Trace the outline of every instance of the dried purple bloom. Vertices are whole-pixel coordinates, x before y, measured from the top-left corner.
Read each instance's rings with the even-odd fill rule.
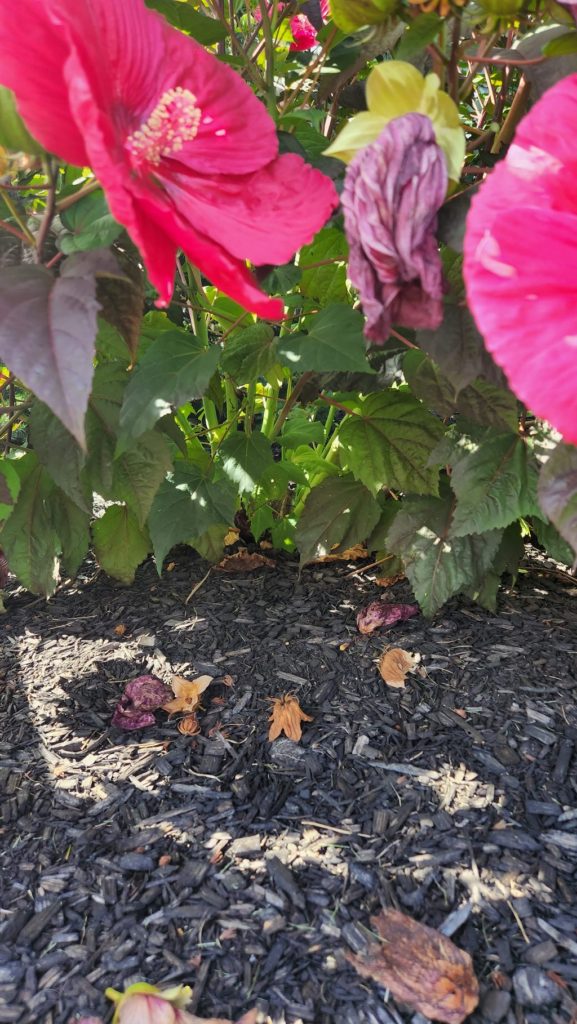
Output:
[[[414,604],[395,604],[380,600],[372,602],[360,611],[357,616],[357,627],[362,634],[369,634],[380,628],[390,626],[399,621],[405,620],[417,614],[419,610],[418,606]]]
[[[437,328],[442,321],[442,267],[435,236],[438,211],[446,195],[448,178],[445,156],[436,141],[432,122],[424,115],[411,113],[390,121],[375,142],[358,152],[348,167],[342,198],[346,233],[349,244],[349,278],[359,292],[366,319],[365,336],[374,343],[383,344],[389,336],[392,323],[418,328]]]
[[[173,695],[171,688],[156,677],[149,675],[142,675],[132,680],[127,684],[115,710],[112,720],[112,725],[127,730],[133,730],[156,724],[153,712],[161,707],[170,700]]]

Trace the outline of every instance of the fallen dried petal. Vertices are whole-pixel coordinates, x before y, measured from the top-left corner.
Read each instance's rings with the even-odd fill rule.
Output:
[[[389,576],[384,575],[376,577],[374,581],[376,585],[385,589],[393,586],[405,578],[404,572],[403,572]]]
[[[135,678],[128,683],[117,705],[112,718],[112,725],[130,731],[156,724],[153,712],[161,707],[171,692],[168,686],[155,676],[144,675]]]
[[[473,970],[471,957],[439,932],[416,921],[396,910],[385,910],[370,920],[381,941],[370,941],[365,951],[357,955],[347,951],[345,957],[362,976],[371,978],[390,990],[396,999],[429,1018],[449,1024],[460,1024],[477,1006],[479,999],[478,982]]]
[[[118,624],[118,625],[114,627],[114,633],[118,636],[122,636],[125,634],[126,630],[127,627],[123,624]]]
[[[202,675],[191,681],[177,675],[173,675],[171,682],[173,698],[165,701],[162,706],[164,710],[170,713],[181,711],[191,713],[199,706],[200,700],[200,696],[213,680],[213,677],[208,675]]]
[[[132,680],[126,685],[123,696],[131,702],[135,708],[142,710],[154,710],[159,709],[170,695],[170,687],[155,676],[149,675],[142,675]]]
[[[384,682],[391,687],[400,688],[404,688],[406,684],[406,674],[414,670],[420,659],[419,654],[412,654],[400,648],[386,648],[383,652],[378,663],[379,671]]]
[[[276,563],[271,559],[257,552],[249,553],[246,549],[242,549],[234,554],[226,556],[218,565],[217,568],[222,570],[243,572],[253,571],[264,566],[275,567]]]
[[[316,564],[337,561],[356,561],[368,558],[368,551],[364,545],[359,544],[340,552],[330,553],[312,560],[312,564]]]
[[[185,716],[178,724],[178,731],[185,735],[194,735],[200,732],[200,726],[197,717],[194,713],[192,713]]]
[[[417,614],[419,610],[418,606],[414,604],[395,604],[380,600],[372,602],[360,611],[357,616],[357,627],[362,634],[369,634],[380,628],[390,626],[399,621],[405,620]]]
[[[269,719],[270,725],[268,736],[269,742],[278,738],[283,731],[289,739],[299,743],[302,736],[302,721],[313,721],[312,717],[305,714],[302,710],[296,697],[290,693],[279,698],[272,698],[273,704],[272,711]]]

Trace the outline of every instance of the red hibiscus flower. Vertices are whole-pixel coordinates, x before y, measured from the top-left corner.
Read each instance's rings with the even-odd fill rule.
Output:
[[[469,304],[489,351],[505,372],[513,391],[536,415],[550,421],[569,442],[577,443],[577,149],[577,75],[571,75],[546,92],[522,121],[504,160],[491,172],[473,200],[467,222],[464,269]]]
[[[315,235],[338,202],[335,190],[328,178],[291,153],[279,157],[274,124],[264,107],[240,77],[194,41],[175,30],[140,0],[20,0],[17,17],[8,1],[0,3],[0,81],[15,91],[20,112],[33,135],[48,149],[72,164],[91,166],[105,191],[112,214],[124,225],[141,252],[161,303],[167,304],[173,292],[175,251],[180,247],[211,281],[243,306],[265,317],[282,316],[282,302],[262,294],[245,264],[282,264]]]

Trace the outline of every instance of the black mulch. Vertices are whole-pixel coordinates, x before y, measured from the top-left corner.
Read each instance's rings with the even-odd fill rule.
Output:
[[[8,600],[0,652],[0,789],[2,885],[0,919],[0,1023],[69,1024],[79,1011],[109,1015],[103,989],[139,980],[194,986],[193,1008],[200,1016],[236,1017],[255,1004],[276,1024],[423,1024],[424,1018],[394,1004],[382,987],[360,978],[344,960],[342,949],[360,949],[370,913],[391,905],[446,933],[472,953],[482,989],[481,1008],[470,1019],[479,1024],[569,1024],[577,1001],[577,785],[574,754],[577,737],[577,587],[533,561],[493,617],[461,601],[430,622],[415,617],[380,636],[359,637],[354,612],[378,593],[369,579],[347,578],[347,566],[323,565],[299,575],[293,563],[243,576],[213,571],[187,605],[184,600],[208,567],[181,550],[160,582],[151,563],[143,568],[129,590],[89,571],[46,605],[17,589]],[[205,696],[201,736],[184,737],[162,711],[154,728],[130,734],[110,728],[111,715],[126,680],[140,673],[216,676]],[[315,721],[305,724],[302,744],[267,740],[268,697],[292,691]],[[374,661],[386,641],[420,653],[427,677],[412,676],[405,691],[388,690],[379,678]],[[408,587],[400,583],[393,598],[409,600]]]

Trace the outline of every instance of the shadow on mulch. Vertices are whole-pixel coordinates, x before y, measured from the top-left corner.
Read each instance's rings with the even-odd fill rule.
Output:
[[[467,604],[454,604],[432,622],[413,618],[379,636],[359,637],[354,612],[377,594],[372,584],[330,564],[299,574],[291,562],[245,577],[212,572],[187,606],[185,599],[207,568],[188,551],[178,551],[175,569],[159,580],[151,563],[142,568],[129,590],[89,573],[45,604],[17,591],[7,602],[0,659],[0,792],[3,891],[0,915],[0,1024],[70,1024],[76,1012],[107,1013],[103,989],[143,979],[160,984],[191,983],[194,1010],[202,1016],[234,1017],[256,1004],[277,1024],[423,1024],[424,1019],[389,1002],[383,989],[360,978],[342,958],[343,948],[360,949],[370,913],[391,905],[449,934],[474,957],[483,997],[472,1023],[569,1024],[577,998],[575,870],[577,865],[577,789],[573,758],[577,729],[577,590],[549,575],[544,562],[531,562],[513,594],[503,596],[496,617]],[[155,728],[123,734],[108,725],[125,682],[141,673],[215,676],[204,698],[200,736],[184,737],[162,711]],[[302,744],[267,740],[268,697],[292,691],[315,721],[305,725]],[[387,689],[373,663],[386,642],[420,652],[428,676],[411,679],[404,692]],[[395,600],[411,599],[403,583],[395,588]]]

